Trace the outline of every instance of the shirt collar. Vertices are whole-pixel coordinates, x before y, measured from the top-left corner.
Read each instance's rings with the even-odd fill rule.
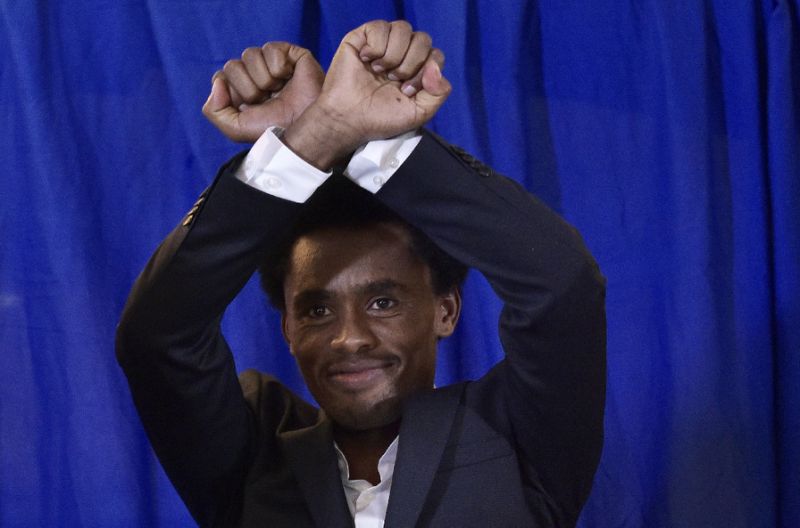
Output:
[[[378,471],[381,479],[381,483],[386,483],[390,482],[393,474],[398,449],[399,437],[395,438],[378,461]],[[350,480],[349,475],[349,467],[346,458],[335,442],[334,446],[337,458],[337,462],[344,487],[356,488],[359,492],[369,488],[373,485],[364,479]]]

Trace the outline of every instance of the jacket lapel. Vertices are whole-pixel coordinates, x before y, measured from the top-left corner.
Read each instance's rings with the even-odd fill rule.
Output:
[[[278,434],[289,465],[295,476],[303,493],[310,512],[317,526],[335,528],[353,528],[353,522],[346,502],[333,444],[331,422],[323,415],[319,422],[312,427]]]
[[[451,430],[462,391],[464,385],[456,385],[444,389],[424,393],[409,401],[404,410],[399,436],[398,452],[385,521],[385,528],[399,527],[406,528],[415,525],[429,491],[438,467]]]

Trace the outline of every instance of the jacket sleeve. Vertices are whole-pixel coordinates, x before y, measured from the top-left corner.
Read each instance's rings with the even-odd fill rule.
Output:
[[[297,212],[299,206],[252,189],[235,178],[234,173],[243,155],[223,167],[212,186],[206,190],[186,217],[160,245],[135,283],[123,312],[116,336],[117,358],[127,377],[136,406],[155,451],[170,478],[194,517],[202,525],[216,524],[225,515],[231,499],[239,491],[250,453],[254,427],[238,381],[232,356],[220,331],[220,320],[225,309],[256,269],[262,249],[279,240]]]
[[[520,458],[524,479],[547,505],[558,525],[573,525],[589,493],[602,448],[605,371],[606,330],[604,304],[605,280],[576,230],[515,182],[496,173],[456,147],[450,146],[427,131],[416,150],[377,195],[407,220],[421,229],[456,259],[482,272],[504,304],[498,329],[506,357],[491,375],[476,383],[479,394],[498,401],[487,408],[501,409]]]

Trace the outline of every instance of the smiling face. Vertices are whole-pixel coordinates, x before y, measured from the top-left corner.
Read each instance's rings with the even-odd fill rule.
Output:
[[[299,238],[293,246],[284,283],[285,309],[283,317],[284,334],[309,389],[317,401],[335,423],[347,429],[364,430],[389,425],[399,420],[403,402],[414,393],[432,388],[435,371],[437,340],[453,333],[460,309],[460,298],[457,290],[442,294],[434,293],[429,269],[410,249],[410,237],[406,229],[397,224],[383,223],[361,228],[334,228],[318,230]]]

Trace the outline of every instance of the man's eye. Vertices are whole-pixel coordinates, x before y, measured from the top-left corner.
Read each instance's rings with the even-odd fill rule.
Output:
[[[308,310],[308,315],[313,318],[320,318],[329,315],[330,311],[328,307],[323,305],[315,305]]]
[[[379,310],[385,310],[389,309],[394,308],[397,304],[395,300],[388,298],[378,298],[371,303],[371,308]]]

